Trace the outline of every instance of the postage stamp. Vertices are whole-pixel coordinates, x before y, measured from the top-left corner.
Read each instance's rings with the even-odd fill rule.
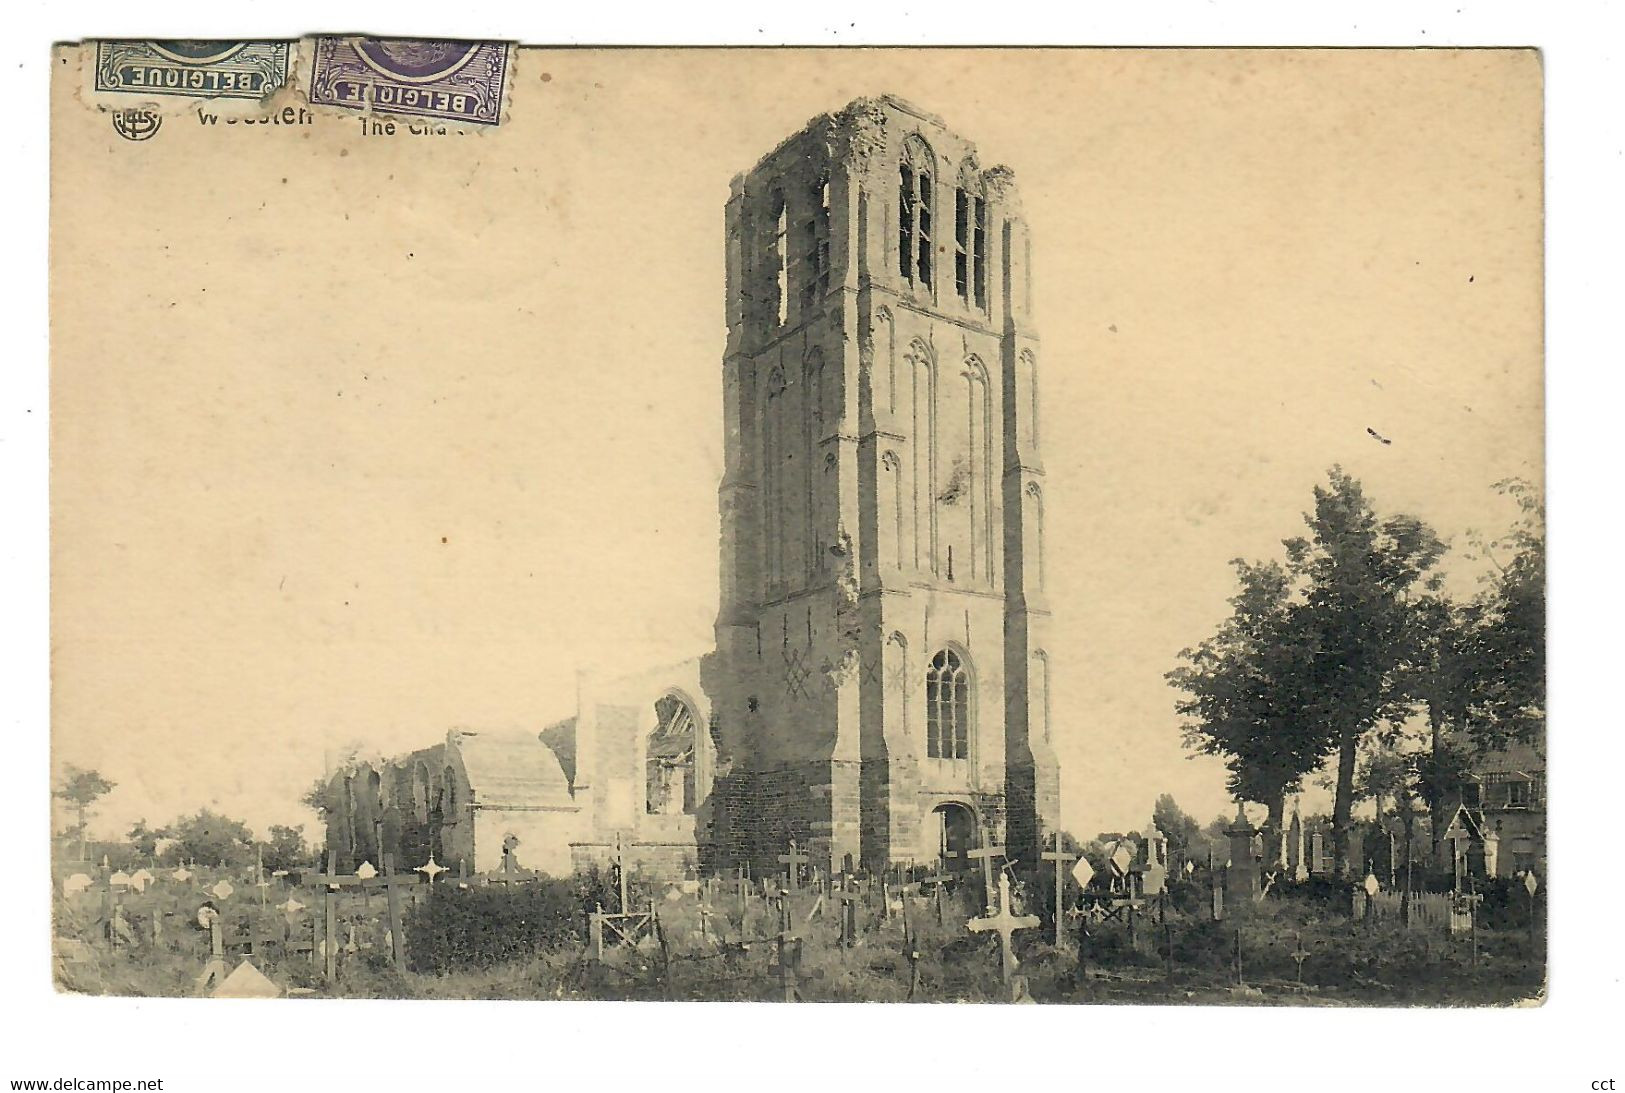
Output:
[[[262,99],[287,82],[291,43],[194,40],[109,40],[96,43],[94,91],[196,98]]]
[[[315,43],[309,101],[353,110],[417,116],[492,126],[499,124],[504,107],[510,48],[505,43],[363,38],[318,38]]]

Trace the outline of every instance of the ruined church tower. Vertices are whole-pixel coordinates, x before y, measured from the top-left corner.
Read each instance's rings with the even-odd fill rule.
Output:
[[[974,146],[913,105],[889,96],[855,101],[839,113],[819,117],[733,181],[726,211],[725,471],[721,487],[721,601],[712,692],[720,810],[713,834],[724,859],[772,866],[793,837],[819,861],[923,865],[991,838],[1006,841],[1011,856],[1033,862],[1040,836],[1058,821],[1059,784],[1053,745],[1038,374],[1041,352],[1032,323],[1029,234],[1008,167],[982,168]]]

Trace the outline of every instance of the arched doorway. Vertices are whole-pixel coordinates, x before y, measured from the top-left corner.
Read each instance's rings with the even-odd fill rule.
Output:
[[[978,845],[976,816],[970,807],[960,802],[945,802],[934,809],[931,815],[931,827],[935,834],[939,861],[944,872],[967,870],[972,864],[966,853]]]

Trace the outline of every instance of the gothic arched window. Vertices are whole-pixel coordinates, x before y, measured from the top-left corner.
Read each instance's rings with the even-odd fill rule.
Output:
[[[803,313],[810,312],[816,302],[828,293],[830,285],[830,187],[828,174],[821,174],[812,183],[809,190],[809,216],[802,225],[801,269],[798,275],[802,283],[801,300]]]
[[[360,830],[358,822],[359,805],[355,789],[354,773],[345,773],[343,781],[343,788],[345,819],[344,829],[348,839],[349,848],[352,855],[358,855],[361,849],[359,841]],[[359,856],[355,863],[359,863]]]
[[[655,704],[656,726],[647,739],[646,764],[646,812],[651,815],[671,815],[694,814],[697,804],[695,769],[696,724],[694,712],[683,700],[668,693]]]
[[[933,176],[934,158],[928,146],[917,137],[905,144],[899,172],[899,272],[903,279],[927,290],[932,286]]]
[[[770,297],[773,301],[774,322],[782,326],[788,321],[788,276],[789,268],[788,233],[789,226],[788,213],[785,198],[781,192],[774,191],[770,198],[769,211],[770,232],[765,240],[763,267],[767,277],[771,278]]]
[[[966,305],[982,310],[987,309],[987,214],[986,205],[974,165],[968,162],[961,170],[961,181],[955,192],[955,291]]]
[[[414,766],[412,785],[414,815],[418,823],[425,824],[429,822],[432,801],[431,794],[431,780],[427,764],[420,761]]]
[[[958,654],[949,648],[936,653],[931,661],[926,676],[927,735],[928,757],[961,760],[968,758],[970,680],[968,671]]]

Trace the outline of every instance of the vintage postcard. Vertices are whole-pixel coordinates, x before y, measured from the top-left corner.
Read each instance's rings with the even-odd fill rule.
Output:
[[[1545,998],[1547,868],[1541,59],[1533,50],[552,49],[497,42],[317,36],[293,42],[100,41],[56,47],[51,125],[53,944],[58,989],[94,994],[685,1000],[1515,1006]]]

